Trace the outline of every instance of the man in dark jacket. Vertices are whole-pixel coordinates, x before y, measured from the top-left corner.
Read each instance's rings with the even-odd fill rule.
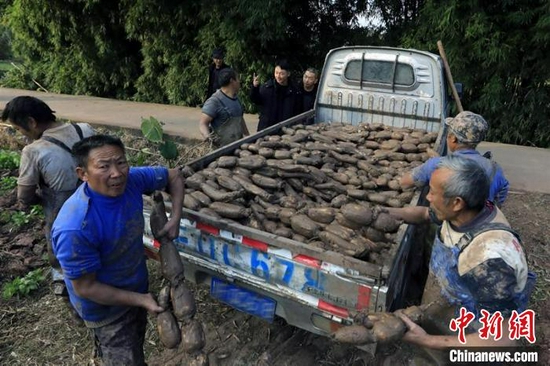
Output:
[[[313,109],[316,97],[318,85],[318,78],[319,74],[317,70],[310,67],[304,72],[301,85],[301,91],[303,99],[303,111],[305,112]]]
[[[290,79],[290,68],[288,62],[284,61],[280,61],[275,65],[274,78],[270,80],[261,86],[259,80],[258,76],[254,75],[253,84],[250,95],[251,101],[261,106],[261,111],[257,131],[260,131],[277,123],[301,113],[302,109],[302,100],[299,88],[292,83]]]
[[[300,86],[300,91],[302,95],[302,112],[306,112],[314,108],[314,106],[317,94],[319,72],[314,68],[310,67],[304,72]],[[308,125],[314,123],[314,117],[309,117],[304,123]]]
[[[215,48],[212,53],[212,58],[213,62],[209,67],[209,78],[208,83],[207,94],[205,100],[211,97],[220,87],[219,78],[219,74],[221,70],[231,67],[224,62],[225,53],[222,48]]]

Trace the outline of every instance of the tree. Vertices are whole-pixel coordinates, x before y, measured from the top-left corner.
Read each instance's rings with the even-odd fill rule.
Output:
[[[548,120],[550,113],[550,31],[550,3],[541,0],[495,1],[491,2],[463,1],[443,1],[431,0],[426,2],[416,23],[415,30],[404,37],[404,46],[437,51],[436,43],[439,38],[443,41],[455,80],[462,81],[465,85],[464,105],[466,109],[482,114],[490,124],[489,139],[513,144],[529,144],[545,147],[550,146],[550,127]]]
[[[22,60],[24,67],[32,77],[51,91],[73,94],[85,94],[110,97],[129,98],[134,94],[132,79],[137,78],[140,63],[138,43],[127,40],[122,20],[125,16],[124,9],[120,9],[118,1],[77,0],[68,2],[61,0],[15,0],[6,10],[4,18],[13,35],[12,44],[15,56]]]
[[[352,43],[369,43],[367,32],[357,26],[357,16],[365,12],[367,1],[345,0],[225,0],[175,2],[164,0],[75,0],[69,2],[60,0],[13,0],[13,4],[7,8],[4,18],[14,35],[13,43],[15,55],[22,59],[28,74],[11,79],[11,86],[26,87],[30,78],[37,80],[51,91],[131,99],[152,102],[195,105],[203,101],[206,85],[206,68],[210,61],[210,53],[214,47],[222,45],[227,49],[227,61],[241,73],[244,87],[242,98],[248,110],[252,109],[246,94],[253,72],[259,73],[265,80],[272,75],[274,62],[279,58],[288,58],[295,67],[298,75],[308,66],[322,67],[326,52],[331,48]]]

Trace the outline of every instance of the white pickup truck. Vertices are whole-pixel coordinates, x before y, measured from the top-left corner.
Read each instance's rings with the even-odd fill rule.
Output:
[[[421,244],[425,231],[413,226],[402,225],[397,234],[397,248],[385,265],[377,265],[351,257],[234,223],[223,219],[215,219],[195,211],[183,209],[180,235],[175,241],[185,268],[185,277],[192,282],[210,285],[212,296],[244,312],[272,321],[276,315],[290,324],[317,334],[327,335],[345,324],[351,324],[353,316],[359,310],[368,309],[372,311],[392,310],[403,306],[410,293],[419,296],[423,289],[411,287],[416,274],[422,275]],[[440,154],[445,152],[445,120],[449,107],[444,68],[439,56],[426,52],[409,49],[358,46],[337,48],[327,54],[319,83],[318,95],[314,109],[224,147],[188,164],[194,171],[199,171],[221,156],[230,155],[244,143],[253,142],[261,137],[280,133],[282,128],[301,123],[312,116],[319,122],[341,122],[356,125],[360,123],[380,123],[396,127],[406,127],[439,133],[435,148]],[[158,260],[158,246],[147,226],[144,241],[147,255]],[[423,202],[426,191],[416,193],[410,205],[417,205]],[[149,212],[146,207],[144,215],[148,224]]]

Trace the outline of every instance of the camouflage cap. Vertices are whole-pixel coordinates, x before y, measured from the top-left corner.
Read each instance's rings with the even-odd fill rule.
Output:
[[[488,124],[482,116],[469,111],[463,111],[453,118],[447,118],[445,122],[451,131],[457,138],[460,143],[478,143],[484,140],[488,131]]]

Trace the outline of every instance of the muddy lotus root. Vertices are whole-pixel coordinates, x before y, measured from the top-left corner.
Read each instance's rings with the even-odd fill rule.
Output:
[[[182,326],[182,349],[187,353],[193,353],[201,350],[205,345],[205,336],[202,324],[198,321],[192,320]]]
[[[181,321],[192,318],[195,314],[196,310],[195,300],[193,294],[183,282],[180,282],[171,286],[170,295],[172,303],[173,312],[176,318]]]
[[[378,207],[404,207],[410,204],[415,194],[415,190],[403,190],[400,185],[402,175],[423,162],[423,152],[434,144],[437,134],[415,129],[390,127],[379,123],[362,123],[356,126],[337,123],[327,124],[322,123],[309,126],[297,125],[282,128],[281,135],[262,136],[253,142],[243,144],[229,156],[222,156],[209,163],[208,167],[192,174],[186,181],[186,207],[219,218],[282,237],[297,240],[308,245],[315,241],[332,251],[380,264],[390,253],[383,250],[397,237],[390,235],[397,232],[402,222],[388,215],[376,215]],[[351,230],[356,234],[350,236],[346,231],[335,232],[336,225]]]
[[[343,327],[336,331],[332,336],[333,339],[340,342],[353,344],[357,345],[375,343],[381,343],[381,344],[394,342],[400,340],[407,331],[407,327],[403,321],[396,315],[392,313],[382,312],[376,312],[368,314],[358,314],[355,320],[357,324],[351,326]],[[425,305],[423,306],[413,306],[400,310],[404,314],[410,318],[414,323],[420,323],[426,308],[431,305]]]
[[[180,343],[181,339],[181,332],[175,317],[170,310],[165,310],[165,311],[157,315],[157,327],[160,339],[162,343],[166,348],[171,349],[176,347]]]

